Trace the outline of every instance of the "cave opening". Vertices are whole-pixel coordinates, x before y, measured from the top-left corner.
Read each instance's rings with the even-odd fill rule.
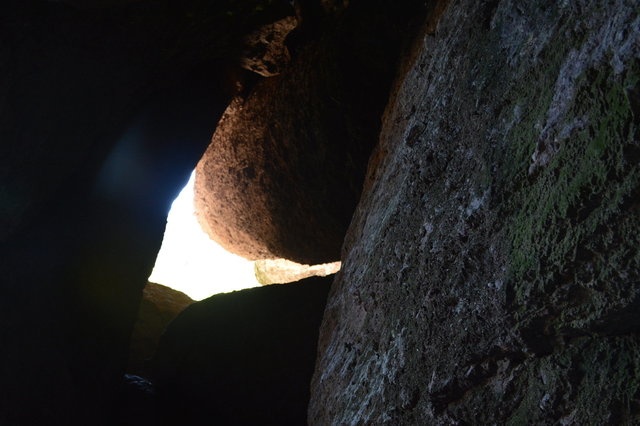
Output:
[[[234,293],[239,290],[265,286],[290,283],[314,276],[325,277],[338,271],[341,265],[339,261],[325,264],[305,265],[284,259],[263,259],[252,261],[228,251],[209,236],[198,221],[195,194],[196,169],[185,185],[175,198],[169,210],[163,240],[152,271],[143,292],[136,321],[131,334],[127,374],[131,377],[153,377],[151,364],[163,334],[167,328],[182,311],[195,302],[216,303],[211,296]],[[236,292],[238,298],[246,297]]]
[[[154,268],[148,281],[169,287],[187,294],[192,300],[201,300],[215,294],[259,286],[254,271],[254,262],[248,260],[227,251],[207,235],[202,229],[195,216],[194,193],[195,171],[193,171],[187,183],[173,202],[167,218],[167,223],[161,248],[158,254]]]
[[[228,292],[266,285],[292,282],[311,276],[326,276],[337,272],[341,265],[340,261],[314,265],[304,265],[285,259],[264,259],[252,261],[228,251],[209,236],[198,222],[194,200],[195,169],[186,184],[175,199],[167,216],[167,223],[161,248],[158,253],[154,267],[148,281],[180,291],[196,301],[202,300],[216,294]]]

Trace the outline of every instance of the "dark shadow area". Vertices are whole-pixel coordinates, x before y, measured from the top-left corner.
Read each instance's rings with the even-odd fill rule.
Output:
[[[3,141],[0,147],[0,269],[2,296],[0,303],[0,338],[3,348],[0,358],[0,425],[66,425],[107,424],[114,393],[119,385],[127,361],[129,338],[141,294],[162,239],[168,207],[199,159],[230,96],[228,77],[234,51],[244,30],[283,14],[279,12],[227,18],[227,10],[204,9],[199,1],[179,5],[160,1],[101,8],[76,8],[61,2],[9,1],[0,20],[0,74],[0,131]],[[260,2],[243,2],[243,7],[255,6]],[[218,25],[210,24],[224,14]]]
[[[274,285],[217,295],[189,306],[171,323],[163,336],[153,365],[155,389],[158,399],[158,413],[163,425],[196,425],[205,424],[234,425],[301,425],[306,423],[306,412],[310,394],[309,386],[316,356],[318,332],[328,292],[334,276],[310,278],[289,284]]]
[[[211,135],[244,74],[236,65],[243,36],[255,28],[294,13],[288,1],[115,1],[77,2],[25,0],[9,0],[0,19],[0,160],[0,343],[0,424],[16,426],[45,425],[118,425],[119,408],[131,403],[137,408],[149,403],[147,382],[130,378],[123,384],[131,334],[142,293],[162,240],[167,211],[210,141]],[[212,322],[234,351],[218,354],[231,366],[224,387],[214,392],[247,405],[222,404],[211,409],[216,421],[286,424],[305,422],[317,332],[330,279],[310,279],[315,284],[254,290],[247,295],[248,306],[236,311],[236,296],[222,296],[201,306],[223,304],[229,317],[209,317],[195,308],[184,314]],[[397,6],[360,2],[344,20],[335,0],[323,24],[332,30],[330,37],[314,24],[298,42],[300,52],[320,44],[342,66],[319,76],[327,81],[313,87],[316,94],[344,73],[342,106],[311,123],[307,136],[316,134],[314,125],[345,135],[325,147],[312,137],[296,140],[295,153],[311,149],[342,154],[341,142],[356,140],[356,154],[340,158],[347,173],[350,204],[338,205],[322,182],[343,183],[321,164],[305,170],[309,156],[301,163],[302,173],[316,173],[311,190],[328,195],[317,211],[341,215],[330,245],[331,256],[338,256],[341,240],[357,201],[369,151],[376,141],[380,118],[404,43],[410,38],[404,24],[421,21],[409,11],[420,11],[422,2],[407,1],[403,14],[387,14]],[[202,358],[186,365],[167,348],[158,363],[158,390],[163,406],[162,418],[185,424],[168,401],[171,395],[191,394],[201,401],[217,372]],[[198,321],[183,336],[191,336],[204,349],[215,351]],[[287,214],[300,210],[294,201],[270,206],[272,212]],[[300,53],[305,70],[325,60]],[[312,237],[302,244],[308,250],[328,244]],[[349,126],[335,122],[343,112],[355,120]],[[294,224],[279,217],[280,230]],[[176,321],[166,338],[171,343],[173,330],[182,324]],[[244,90],[259,84],[250,76]],[[301,104],[308,86],[300,84]],[[358,13],[366,17],[366,24],[359,25]],[[182,350],[200,353],[199,349],[186,346]],[[342,35],[354,42],[342,46]],[[227,329],[230,317],[238,323]],[[381,32],[369,32],[370,23]],[[308,219],[299,213],[297,223]],[[177,376],[170,371],[184,367]],[[387,28],[387,17],[395,23]],[[274,323],[260,321],[268,316]]]

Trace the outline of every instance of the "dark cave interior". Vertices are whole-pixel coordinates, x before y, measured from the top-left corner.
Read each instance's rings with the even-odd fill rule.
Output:
[[[374,144],[380,117],[403,42],[409,41],[409,9],[389,16],[361,5],[346,13],[342,5],[301,2],[296,12],[287,1],[145,1],[57,2],[31,0],[12,2],[1,20],[4,85],[3,144],[2,192],[3,316],[3,389],[0,393],[0,423],[10,424],[125,424],[127,415],[113,406],[127,407],[120,397],[130,335],[143,288],[162,237],[168,207],[207,147],[217,123],[232,98],[246,96],[266,80],[238,67],[243,36],[256,28],[297,13],[301,24],[288,42],[295,53],[290,72],[279,79],[279,89],[292,99],[285,106],[266,98],[256,101],[277,106],[268,123],[282,122],[289,134],[296,121],[310,119],[287,141],[293,170],[273,170],[271,180],[281,189],[269,206],[274,217],[298,211],[308,228],[325,226],[326,230],[310,233],[284,218],[270,235],[278,249],[295,255],[299,245],[303,261],[319,255],[325,260],[339,260],[339,247],[357,199],[369,152]],[[244,413],[255,418],[273,410],[273,425],[304,422],[307,394],[294,386],[297,402],[272,402],[278,383],[310,382],[317,331],[329,279],[319,280],[314,312],[289,321],[310,332],[285,344],[291,354],[304,347],[304,356],[289,356],[289,371],[279,366],[290,379],[268,376],[252,396],[265,402],[263,409]],[[282,197],[298,183],[320,201],[310,206]],[[243,368],[244,384],[253,372],[269,368],[230,357],[228,369]],[[355,58],[348,49],[373,48],[374,39],[363,30],[381,28],[375,39],[376,55]],[[319,102],[308,102],[306,92],[296,96],[301,77]],[[327,96],[337,96],[345,106],[332,112]],[[265,326],[275,339],[281,326],[275,318]],[[329,126],[318,139],[308,138],[318,125]],[[256,158],[272,169],[281,159]],[[258,359],[269,354],[269,347],[253,348]],[[313,159],[316,152],[331,152],[323,163]],[[339,23],[361,21],[362,29]],[[356,67],[371,67],[368,73],[357,73]],[[263,212],[248,212],[252,221]],[[346,45],[335,50],[337,37]],[[394,32],[402,24],[407,34]],[[300,168],[308,168],[300,183]],[[225,391],[216,389],[220,401]],[[324,205],[329,214],[317,209]]]
[[[594,0],[386,1],[378,0],[108,0],[82,1],[8,0],[0,20],[0,278],[0,425],[401,424],[640,424],[640,268],[639,149],[640,14],[633,0],[604,5]],[[166,327],[154,356],[130,371],[131,333],[143,305],[143,291],[160,246],[169,206],[201,159],[196,201],[204,230],[237,253],[252,259],[280,257],[311,264],[341,260],[344,268],[336,275],[218,295],[189,305]],[[284,36],[263,35],[264,44],[247,48],[247,37],[286,17],[298,25]],[[279,48],[276,66],[266,55]]]

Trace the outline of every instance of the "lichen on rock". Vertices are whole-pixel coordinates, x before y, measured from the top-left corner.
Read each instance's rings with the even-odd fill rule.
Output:
[[[311,424],[634,424],[640,421],[639,340],[638,304],[640,300],[640,217],[637,209],[640,181],[637,108],[640,50],[640,18],[634,1],[605,5],[594,1],[528,2],[514,1],[453,3],[419,41],[386,110],[380,141],[372,157],[363,195],[346,238],[342,269],[331,294],[323,323],[309,415]]]

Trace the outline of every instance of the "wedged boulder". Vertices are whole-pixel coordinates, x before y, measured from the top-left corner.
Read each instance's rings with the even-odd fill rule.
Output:
[[[432,20],[409,60],[386,112],[379,145],[345,243],[341,271],[333,285],[322,325],[309,414],[311,425],[374,424],[411,425],[491,424],[640,425],[640,123],[640,21],[637,1],[461,1],[451,2],[435,26]]]
[[[406,1],[396,5],[377,2],[364,4],[355,2],[331,19],[320,20],[322,27],[307,26],[291,64],[280,75],[259,81],[246,96],[236,98],[226,112],[196,170],[195,201],[199,221],[210,236],[228,250],[249,259],[283,258],[306,264],[319,264],[339,260],[342,241],[359,197],[369,155],[377,139],[380,121],[400,54],[413,33],[415,12],[421,10],[422,2]]]
[[[254,262],[254,271],[256,280],[263,285],[289,283],[313,276],[325,276],[334,274],[340,270],[340,262],[334,262],[325,264],[311,265],[300,264],[283,259],[265,259]]]
[[[146,364],[154,355],[161,336],[169,323],[188,306],[194,302],[190,297],[181,292],[159,284],[148,282],[144,289],[138,313],[138,317],[133,329],[129,359],[128,372],[137,375],[148,376]]]
[[[315,277],[289,284],[267,286],[218,295],[193,304],[183,311],[170,325],[163,336],[154,361],[154,381],[158,393],[160,418],[168,425],[196,425],[212,423],[223,425],[300,425],[305,423],[309,394],[309,386],[316,354],[318,331],[328,291],[333,277]]]

